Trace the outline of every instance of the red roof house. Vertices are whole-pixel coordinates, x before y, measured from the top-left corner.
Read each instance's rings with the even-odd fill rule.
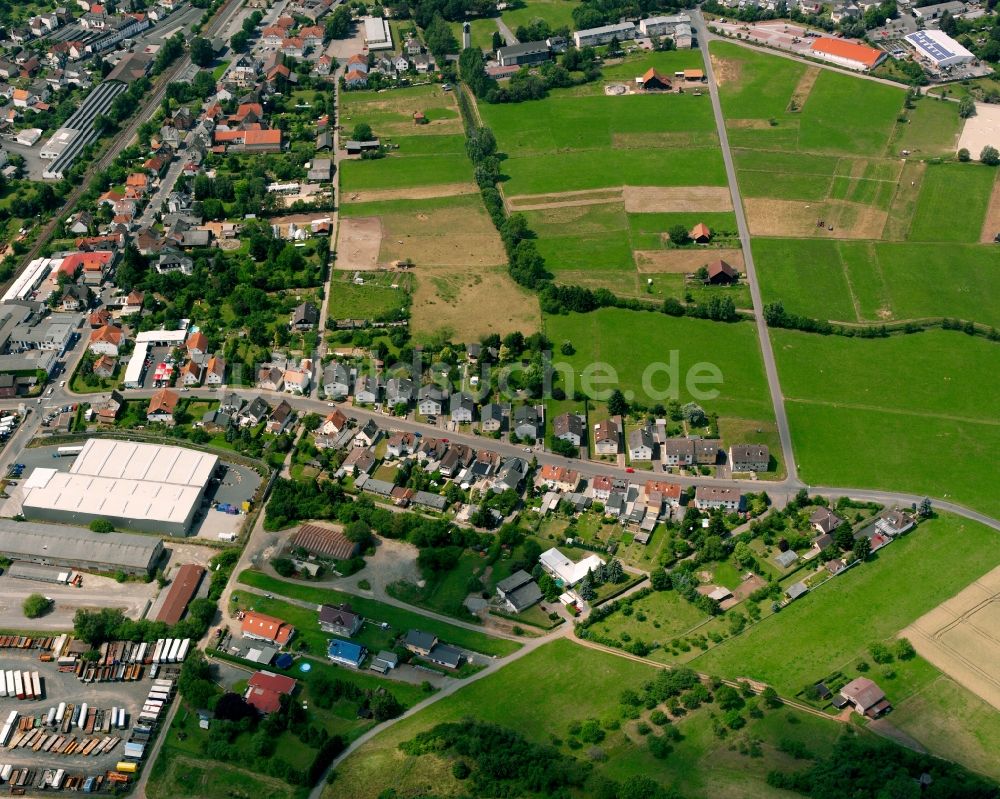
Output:
[[[247,703],[262,713],[267,714],[277,711],[280,707],[280,698],[284,695],[290,695],[294,692],[297,682],[289,677],[265,671],[256,672],[250,679],[245,697]]]

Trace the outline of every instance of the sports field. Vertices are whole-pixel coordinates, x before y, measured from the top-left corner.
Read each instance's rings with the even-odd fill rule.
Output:
[[[600,775],[620,781],[632,775],[645,775],[675,788],[691,799],[726,797],[753,799],[792,799],[795,794],[770,788],[764,783],[769,769],[800,769],[807,761],[795,761],[775,750],[779,739],[793,735],[817,755],[828,752],[841,729],[836,723],[785,709],[767,712],[762,719],[750,719],[746,728],[721,740],[712,734],[711,705],[693,712],[675,723],[683,736],[666,759],[656,760],[648,750],[636,722],[621,718],[618,700],[623,688],[638,690],[656,673],[653,667],[580,646],[565,640],[557,640],[390,728],[344,761],[324,795],[325,799],[374,799],[390,786],[402,796],[419,795],[432,786],[436,795],[459,795],[464,788],[451,774],[451,760],[433,755],[407,756],[398,745],[437,724],[469,717],[513,728],[533,741],[553,745],[565,753],[569,725],[595,718],[605,729],[604,741],[589,750],[600,749],[600,756],[593,758],[596,781],[588,781],[581,795],[596,796]],[[762,757],[749,757],[733,744],[750,737],[762,743]]]
[[[772,337],[802,479],[813,484],[893,489],[946,497],[994,515],[1000,514],[1000,498],[996,491],[993,453],[1000,444],[996,399],[1000,386],[1000,351],[994,343],[953,331],[932,330],[913,335],[869,340],[817,336],[793,331],[773,330]]]
[[[583,390],[579,377],[591,364],[605,363],[614,369],[618,382],[593,385],[595,391],[619,386],[645,405],[666,404],[671,397],[662,395],[674,391],[682,404],[694,398],[685,378],[690,370],[702,364],[712,365],[721,375],[721,383],[703,386],[720,394],[716,397],[699,401],[707,411],[738,418],[769,420],[773,415],[754,327],[748,323],[725,324],[688,318],[673,318],[660,313],[609,309],[603,309],[592,313],[546,316],[543,329],[551,341],[570,340],[576,351],[573,356],[557,356],[556,363],[565,362],[573,368],[577,385],[573,388]],[[678,367],[678,384],[662,370],[651,369],[648,373],[648,388],[643,386],[643,373],[653,365],[668,363],[674,350]]]
[[[861,241],[823,241],[812,239],[756,238],[752,244],[765,302],[781,300],[789,312],[826,320],[873,323],[937,317],[952,317],[1000,327],[1000,252],[995,245]]]
[[[690,661],[691,667],[730,678],[748,677],[772,684],[781,694],[792,695],[832,673],[857,674],[854,665],[858,660],[870,660],[866,649],[872,642],[890,640],[907,625],[1000,562],[1000,550],[995,546],[996,532],[982,525],[947,515],[927,522],[878,552],[873,560],[840,576],[734,637]],[[876,667],[870,676],[879,682],[893,703],[919,691],[938,675],[937,670],[919,659],[894,663],[895,676],[890,678]]]

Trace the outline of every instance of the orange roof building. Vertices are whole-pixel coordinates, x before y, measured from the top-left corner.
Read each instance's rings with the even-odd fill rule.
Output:
[[[116,347],[120,345],[124,335],[123,331],[119,328],[112,325],[105,325],[92,331],[90,337],[90,342],[92,345],[96,343],[105,343],[113,345]]]
[[[273,643],[279,646],[284,646],[290,641],[294,634],[295,630],[293,626],[279,619],[251,611],[247,611],[244,616],[241,629],[244,637],[257,639]]]
[[[152,395],[147,410],[147,416],[157,414],[164,414],[172,416],[180,399],[179,394],[167,388],[162,388]]]
[[[191,334],[186,341],[186,347],[189,353],[193,351],[197,351],[203,353],[207,351],[208,347],[208,341],[206,336],[200,330]]]
[[[873,68],[883,61],[887,56],[886,52],[874,48],[837,38],[818,38],[812,44],[810,54],[822,59],[854,70],[865,71]]]
[[[711,230],[703,223],[697,223],[688,234],[693,241],[701,243],[708,242],[711,237]]]

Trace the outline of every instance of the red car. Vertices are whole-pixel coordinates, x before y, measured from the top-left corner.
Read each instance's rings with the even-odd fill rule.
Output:
[[[443,443],[449,443],[449,439],[447,438],[442,438],[439,440]]]
[[[635,469],[631,467],[629,467],[624,470],[628,473],[635,473]]]

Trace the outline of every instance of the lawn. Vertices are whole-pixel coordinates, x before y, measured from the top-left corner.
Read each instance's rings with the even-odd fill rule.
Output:
[[[591,313],[545,317],[545,332],[552,341],[571,341],[577,352],[572,356],[559,356],[557,363],[565,359],[579,377],[584,369],[591,367],[590,374],[602,363],[610,365],[617,374],[617,379],[600,382],[607,372],[599,371],[589,391],[592,395],[619,386],[644,404],[665,403],[674,396],[683,404],[699,394],[705,410],[723,415],[766,420],[773,417],[754,327],[746,323],[726,324],[688,318],[674,318],[659,313],[609,309],[604,309]],[[721,374],[721,382],[698,385],[687,378],[708,365],[714,365]],[[665,365],[676,353],[677,381],[654,365]],[[572,388],[588,391],[579,382]],[[647,386],[642,385],[644,372],[648,379]],[[713,399],[705,389],[718,393]]]
[[[355,285],[352,275],[344,274],[339,281],[334,277],[331,285],[331,292],[328,311],[331,319],[363,319],[373,321],[394,319],[409,306],[412,277],[404,274],[386,274],[364,275],[364,285]]]
[[[857,659],[868,659],[867,645],[887,639],[1000,562],[1000,552],[996,547],[996,532],[982,525],[947,515],[927,522],[879,552],[872,561],[841,575],[736,637],[727,640],[692,660],[691,667],[729,678],[748,677],[770,683],[783,695],[795,695],[807,685],[837,671],[850,669]],[[938,672],[918,658],[894,664],[896,676],[891,678],[877,667],[874,675],[894,703],[924,687]]]
[[[431,619],[421,614],[379,602],[368,598],[345,594],[335,590],[285,582],[252,570],[245,570],[239,574],[239,581],[244,584],[295,599],[320,604],[338,604],[346,602],[373,623],[387,622],[392,629],[383,633],[390,640],[412,628],[418,628],[439,636],[442,641],[488,655],[504,656],[512,653],[521,647],[518,643]],[[375,648],[386,648],[384,642]],[[362,634],[359,639],[365,641]]]
[[[715,70],[720,87],[720,97],[726,119],[765,119],[782,116],[787,112],[789,101],[807,66],[799,62],[776,57],[731,43],[720,41],[711,41],[710,51],[715,62]]]
[[[693,799],[704,797],[782,798],[794,795],[764,785],[767,770],[801,768],[805,763],[797,763],[774,750],[779,739],[793,734],[817,753],[828,751],[839,732],[839,725],[789,710],[768,713],[761,719],[754,719],[739,733],[722,741],[713,734],[709,708],[697,711],[677,723],[683,737],[667,760],[657,760],[649,753],[633,721],[621,721],[617,701],[622,688],[637,688],[654,674],[651,667],[602,652],[579,647],[567,640],[557,640],[387,730],[345,761],[324,796],[328,799],[374,799],[389,785],[402,795],[416,795],[432,784],[439,795],[455,795],[462,790],[450,773],[450,761],[430,755],[414,759],[399,752],[398,745],[435,724],[470,717],[511,727],[537,742],[554,743],[566,752],[564,740],[570,724],[592,718],[608,722],[618,719],[622,729],[611,729],[599,747],[605,755],[595,760],[595,773],[618,780],[637,774],[647,775]],[[763,742],[763,757],[751,758],[738,752],[750,738]],[[596,785],[588,782],[581,795],[596,795]]]
[[[765,302],[781,300],[789,312],[827,320],[878,322],[948,316],[996,326],[1000,324],[1000,282],[994,278],[1000,268],[1000,253],[994,245],[755,238],[752,244]]]
[[[591,626],[590,630],[604,638],[622,639],[622,633],[629,635],[632,640],[642,640],[653,645],[662,643],[685,633],[698,624],[709,619],[707,615],[682,598],[674,591],[657,591],[630,604],[631,614],[626,616],[619,610],[605,620]]]
[[[993,707],[946,676],[941,676],[923,691],[894,706],[891,721],[892,725],[907,733],[937,755],[953,760],[996,780],[1000,780],[1000,762],[995,755],[1000,749],[1000,713]]]
[[[373,160],[343,160],[340,165],[340,177],[342,192],[381,189],[404,188],[466,182],[472,180],[472,166],[462,147],[460,139],[453,142],[450,136],[448,142],[438,142],[435,146],[440,148],[439,152],[426,154],[408,154],[402,150],[392,152],[384,158]]]
[[[442,90],[438,83],[385,91],[354,91],[341,93],[342,113],[341,120],[348,132],[359,123],[368,123],[376,135],[392,137],[398,135],[419,135],[462,134],[462,127],[460,117],[453,94]],[[430,124],[418,126],[413,123],[413,114],[416,110],[423,112]]]
[[[505,24],[515,33],[518,26],[529,25],[536,20],[541,19],[548,23],[553,30],[563,27],[567,27],[571,30],[575,29],[572,15],[572,11],[579,4],[571,0],[521,0],[521,2],[510,4],[517,7],[511,8],[503,12],[502,17]]]
[[[479,623],[479,618],[470,613],[463,603],[470,592],[470,586],[474,577],[481,577],[485,565],[482,558],[476,553],[470,550],[465,550],[454,568],[443,574],[426,576],[426,583],[422,588],[410,583],[396,583],[389,587],[389,594],[399,600],[445,615],[455,617],[467,622]]]
[[[950,163],[929,166],[925,174],[916,210],[909,231],[908,240],[914,241],[978,242],[996,174],[995,169],[975,163],[962,164]]]

